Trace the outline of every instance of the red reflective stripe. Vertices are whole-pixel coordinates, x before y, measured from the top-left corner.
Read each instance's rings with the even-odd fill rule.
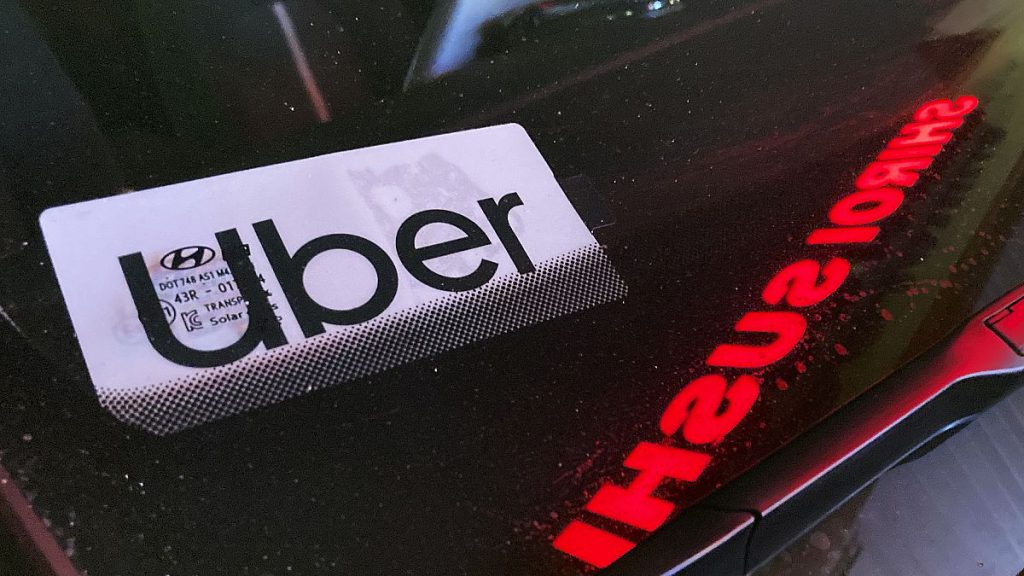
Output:
[[[734,327],[737,332],[773,333],[775,337],[769,344],[759,345],[731,344],[718,345],[707,360],[708,365],[720,367],[749,368],[760,368],[776,362],[789,353],[803,337],[807,326],[806,320],[800,313],[784,311],[773,311],[769,312],[747,312]]]
[[[554,548],[596,567],[605,568],[635,547],[635,543],[580,521],[574,520],[557,536],[553,542]]]
[[[624,462],[624,466],[640,472],[626,489],[610,483],[603,485],[585,507],[588,511],[650,532],[655,530],[663,524],[675,509],[675,505],[671,502],[651,496],[663,480],[667,478],[691,482],[697,479],[710,461],[710,456],[700,453],[664,445],[641,442],[633,450]]]
[[[810,245],[843,244],[850,243],[867,243],[873,241],[877,236],[880,230],[878,226],[863,226],[859,227],[833,228],[818,229],[812,232],[808,237],[806,243]]]

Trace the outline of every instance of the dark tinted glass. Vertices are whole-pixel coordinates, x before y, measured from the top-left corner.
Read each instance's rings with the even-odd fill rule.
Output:
[[[0,308],[6,318],[0,385],[0,456],[78,566],[92,574],[553,574],[578,572],[583,565],[551,548],[551,540],[606,480],[626,485],[635,475],[621,464],[638,441],[659,442],[658,418],[669,401],[690,380],[709,372],[704,359],[717,344],[737,339],[732,327],[745,312],[761,308],[761,290],[772,275],[794,260],[841,255],[855,264],[850,278],[835,297],[803,311],[810,328],[796,351],[764,372],[755,410],[723,442],[700,448],[714,458],[697,483],[666,483],[658,494],[680,505],[693,503],[936,342],[980,307],[1020,281],[1024,73],[1018,68],[1024,19],[1015,0],[673,2],[371,2],[296,1],[47,3],[34,0],[0,4]],[[288,402],[160,439],[122,425],[97,405],[39,235],[37,217],[47,207],[341,150],[503,122],[523,124],[559,178],[584,177],[608,207],[616,223],[594,231],[630,289],[627,300],[531,327]],[[826,223],[829,209],[921,103],[973,93],[982,104],[871,244],[854,248],[807,247],[805,235]],[[643,532],[601,524],[635,540]]]

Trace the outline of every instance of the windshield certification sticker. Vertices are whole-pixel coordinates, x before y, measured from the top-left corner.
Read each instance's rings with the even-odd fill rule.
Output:
[[[50,209],[40,219],[47,246],[100,402],[122,420],[161,435],[369,374],[522,327],[625,297],[626,287],[558,185],[543,158],[521,126],[510,124],[326,155]]]

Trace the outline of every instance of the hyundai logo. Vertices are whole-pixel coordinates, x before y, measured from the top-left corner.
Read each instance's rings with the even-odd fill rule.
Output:
[[[170,252],[163,256],[160,262],[162,267],[169,270],[187,270],[196,268],[210,262],[216,256],[216,252],[211,248],[203,246],[187,246]]]

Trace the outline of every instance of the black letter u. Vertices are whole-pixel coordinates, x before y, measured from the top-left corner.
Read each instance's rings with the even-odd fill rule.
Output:
[[[215,234],[224,259],[229,267],[240,292],[247,303],[249,323],[245,332],[236,343],[217,350],[197,350],[182,344],[172,332],[166,320],[144,260],[140,252],[121,256],[119,262],[136,306],[139,319],[151,344],[160,355],[176,364],[198,368],[204,368],[220,366],[243,358],[261,343],[268,349],[283,345],[287,342],[259,280],[254,268],[235,229],[230,229]]]

